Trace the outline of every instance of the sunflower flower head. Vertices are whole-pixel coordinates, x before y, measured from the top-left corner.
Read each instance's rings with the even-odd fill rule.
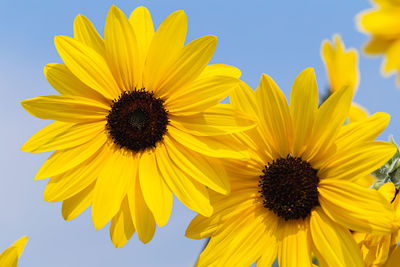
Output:
[[[362,12],[357,16],[358,26],[361,31],[371,36],[369,41],[364,48],[365,53],[372,55],[384,55],[384,61],[381,70],[384,75],[389,75],[393,73],[400,73],[400,56],[399,58],[400,50],[400,1],[396,0],[374,0],[375,4],[373,8]],[[397,85],[400,85],[400,75],[397,76]]]
[[[221,159],[247,160],[248,154],[245,148],[231,147],[236,142],[229,135],[255,127],[255,121],[229,105],[219,104],[237,85],[240,71],[233,67],[221,64],[208,65],[218,42],[215,36],[204,36],[185,44],[187,29],[187,19],[184,11],[177,11],[168,16],[155,31],[149,11],[143,7],[136,8],[128,19],[118,7],[112,6],[107,15],[103,39],[85,16],[78,15],[74,22],[74,37],[55,36],[55,45],[64,64],[51,63],[45,67],[44,72],[48,82],[61,94],[41,96],[23,101],[22,105],[25,110],[36,117],[55,121],[38,132],[23,145],[22,150],[28,152],[55,151],[37,172],[35,179],[51,178],[44,192],[44,200],[51,202],[63,201],[62,214],[66,220],[72,220],[90,206],[95,229],[103,228],[111,219],[110,235],[115,247],[122,247],[136,231],[140,240],[144,243],[151,241],[157,224],[160,228],[168,222],[172,207],[173,194],[189,208],[205,216],[210,216],[212,212],[207,188],[226,195],[231,189],[225,171],[215,167]]]
[[[10,247],[3,251],[0,255],[0,266],[5,267],[16,267],[18,263],[18,260],[21,255],[28,240],[28,236],[24,236],[18,240]]]
[[[397,150],[393,144],[374,140],[386,127],[390,117],[384,113],[377,113],[361,121],[345,124],[352,100],[353,89],[347,86],[335,92],[319,107],[318,90],[313,69],[306,69],[296,79],[292,87],[289,105],[280,89],[269,76],[263,74],[256,92],[243,83],[230,94],[230,101],[235,108],[256,118],[258,127],[233,135],[250,149],[250,160],[246,162],[231,160],[223,161],[231,181],[232,194],[225,196],[214,193],[210,194],[215,213],[210,217],[197,215],[190,224],[186,232],[188,237],[197,239],[211,237],[210,241],[198,259],[197,266],[249,266],[256,261],[258,266],[270,266],[278,256],[279,266],[312,266],[312,254],[324,266],[363,266],[362,255],[350,231],[375,232],[390,234],[398,229],[399,224],[392,205],[376,190],[366,188],[354,182],[364,177],[387,162]]]

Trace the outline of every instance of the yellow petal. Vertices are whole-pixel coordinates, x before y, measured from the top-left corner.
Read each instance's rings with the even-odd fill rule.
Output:
[[[49,181],[44,191],[44,200],[50,202],[55,202],[64,200],[69,198],[81,191],[95,181],[102,170],[104,165],[110,158],[108,149],[101,149],[93,155],[88,159],[76,167],[66,172],[59,175],[53,176]]]
[[[93,49],[67,36],[55,36],[55,43],[57,50],[65,64],[72,73],[85,84],[109,99],[113,99],[119,96],[120,90],[107,64],[106,60]]]
[[[362,30],[368,33],[373,35],[384,36],[388,39],[392,38],[396,38],[400,33],[400,20],[398,19],[400,16],[400,8],[391,8],[389,9],[383,9],[371,11],[363,14],[360,18],[360,26]]]
[[[240,215],[243,212],[254,207],[255,205],[255,199],[259,196],[259,192],[254,192],[254,190],[243,190],[236,192],[232,192],[230,196],[226,197],[223,197],[216,201],[211,202],[214,208],[213,216],[207,217],[201,215],[197,215],[190,223],[186,231],[185,236],[189,238],[196,239],[200,239],[212,236],[218,228],[222,226],[225,222],[231,219],[232,217]]]
[[[278,250],[278,256],[279,266],[295,267],[296,266],[311,266],[312,259],[311,254],[311,245],[312,243],[310,234],[309,223],[309,218],[304,220],[290,221],[286,221],[282,223],[282,228],[280,234],[281,235]]]
[[[276,245],[276,242],[269,233],[274,231],[269,229],[276,227],[276,221],[271,218],[265,220],[264,216],[257,215],[255,211],[252,209],[244,212],[240,215],[234,217],[225,223],[216,234],[212,236],[210,241],[207,246],[203,251],[198,259],[197,266],[249,266],[257,260],[268,246],[272,251]]]
[[[229,65],[221,64],[210,64],[212,65],[207,65],[203,71],[201,73],[198,78],[203,78],[215,76],[226,76],[235,78],[239,78],[241,75],[241,71],[237,68]]]
[[[392,201],[396,195],[396,189],[393,183],[389,182],[388,182],[379,187],[378,192],[380,192],[385,198],[388,202],[392,202]]]
[[[363,266],[363,260],[360,251],[349,230],[346,228],[333,222],[323,211],[319,206],[312,211],[310,222],[310,228],[313,244],[313,252],[315,253],[320,264],[324,266]]]
[[[93,190],[94,192],[95,183],[93,183],[75,195],[63,201],[62,208],[62,215],[64,219],[64,220],[69,221],[74,219],[78,216],[92,204]]]
[[[206,137],[194,136],[178,129],[174,127],[169,127],[168,130],[169,136],[175,141],[183,145],[187,148],[195,151],[201,154],[212,157],[219,158],[227,158],[243,160],[247,160],[248,158],[246,151],[237,149],[235,151],[232,146],[233,145],[229,141],[229,137],[225,136],[219,137]]]
[[[171,191],[166,184],[162,176],[162,171],[157,169],[157,164],[154,152],[144,152],[141,156],[140,160],[139,173],[140,188],[141,188],[145,202],[153,214],[158,226],[161,227],[165,225],[168,221],[171,213],[172,208],[173,196]],[[158,146],[155,151],[158,151],[162,146],[161,144],[159,148]]]
[[[391,254],[388,260],[384,266],[385,267],[397,267],[400,261],[400,246],[397,246]]]
[[[339,180],[325,179],[319,182],[319,201],[324,212],[335,222],[349,229],[360,232],[369,232],[373,231],[385,233],[389,233],[393,231],[395,227],[395,217],[393,208],[378,191],[372,189],[368,189],[350,182]]]
[[[380,54],[386,52],[393,42],[392,40],[388,40],[379,36],[373,36],[371,40],[369,40],[369,41],[364,48],[364,52],[368,54]]]
[[[149,90],[157,90],[162,78],[183,47],[185,41],[187,30],[187,19],[185,13],[180,10],[169,15],[161,24],[157,30],[151,42],[148,52],[145,66],[143,74],[143,86]]]
[[[340,35],[336,35],[332,38],[334,39],[332,44],[327,40],[324,41],[321,48],[321,55],[323,59],[329,80],[331,92],[335,92],[345,87],[350,87],[354,90],[356,90],[358,85],[359,76],[358,63],[358,55],[356,50],[352,49],[346,50],[342,41]]]
[[[28,236],[24,236],[18,240],[10,247],[3,251],[0,255],[0,266],[9,267],[16,267],[18,262],[18,259],[22,253],[26,244],[28,240]]]
[[[275,156],[286,157],[292,150],[292,140],[293,130],[291,114],[285,97],[283,93],[271,78],[267,75],[263,74],[259,85],[255,92],[258,106],[263,118],[260,122],[265,135],[270,142],[271,147],[275,150]]]
[[[247,130],[256,126],[255,121],[250,118],[245,114],[234,108],[228,104],[219,104],[210,108],[203,112],[201,112],[191,115],[183,116],[185,115],[177,116],[170,115],[171,124],[180,129],[194,135],[205,136],[224,135]]]
[[[131,216],[127,198],[125,197],[121,204],[121,208],[111,221],[110,232],[111,239],[115,247],[119,248],[125,245],[132,236],[135,231]]]
[[[340,130],[335,142],[337,147],[337,151],[341,151],[362,142],[375,140],[383,131],[387,126],[390,120],[390,116],[386,113],[378,112],[363,120],[362,121],[350,123],[343,126]]]
[[[349,113],[349,123],[353,122],[360,121],[367,118],[369,116],[368,112],[365,108],[360,105],[353,102],[350,108]]]
[[[141,6],[135,9],[131,14],[129,18],[129,21],[135,33],[136,38],[140,56],[140,61],[141,59],[140,66],[141,66],[139,76],[137,82],[137,87],[142,88],[143,86],[142,81],[143,69],[148,51],[152,40],[154,36],[154,28],[151,16],[149,11],[145,7]]]
[[[93,25],[90,21],[89,19],[82,15],[79,15],[75,18],[74,23],[74,39],[82,43],[96,51],[98,54],[104,56],[105,54],[105,47],[104,42],[102,38],[98,33]]]
[[[34,180],[39,180],[60,174],[65,172],[77,166],[83,162],[88,159],[101,149],[107,140],[107,136],[105,134],[101,134],[92,140],[80,146],[71,148],[66,150],[60,150],[53,153],[42,166],[37,173]]]
[[[149,242],[153,237],[155,232],[156,226],[155,220],[153,215],[144,200],[138,177],[138,169],[135,175],[137,175],[133,183],[129,187],[127,196],[128,198],[130,210],[134,226],[135,226],[139,239],[139,240],[145,244]]]
[[[217,162],[213,162],[206,158],[202,155],[192,151],[188,150],[184,147],[178,143],[173,141],[167,136],[165,136],[164,143],[169,156],[171,161],[175,163],[180,168],[187,178],[192,178],[202,184],[213,190],[222,194],[228,194],[230,190],[230,184],[227,175],[223,168],[217,168]]]
[[[330,148],[335,138],[348,115],[348,112],[352,101],[353,91],[351,87],[346,87],[332,94],[320,107],[317,114],[312,133],[307,142],[308,148],[305,152],[304,159],[310,162],[314,166],[318,164],[314,162],[321,162],[325,157],[324,156]]]
[[[305,141],[311,134],[314,122],[318,109],[318,90],[314,71],[311,67],[301,72],[297,77],[292,86],[290,100],[290,109],[293,121],[294,136],[293,155],[297,157],[301,156],[302,152],[304,151]]]
[[[131,152],[119,151],[118,149],[115,151],[110,151],[112,154],[105,164],[98,177],[95,188],[93,193],[92,215],[93,224],[96,229],[100,229],[105,226],[108,222],[120,209],[122,201],[126,195],[131,178],[132,180],[133,173],[136,169],[134,164],[136,159]]]
[[[187,114],[191,114],[201,112],[214,106],[221,102],[235,87],[239,81],[235,78],[227,76],[208,76],[206,77],[197,79],[178,94],[174,94],[168,97],[165,104],[170,114],[179,116]]]
[[[44,152],[54,150],[61,150],[66,149],[80,145],[85,143],[96,137],[98,135],[103,133],[105,127],[104,123],[95,123],[75,124],[60,122],[56,121],[42,129],[30,138],[21,148],[22,151],[27,152]]]
[[[105,37],[106,58],[112,72],[119,86],[122,90],[129,91],[135,89],[137,85],[137,81],[141,75],[143,66],[141,65],[142,61],[140,57],[145,56],[139,54],[138,44],[137,43],[135,33],[128,20],[122,11],[113,5],[110,9],[107,16],[104,33]]]
[[[105,120],[110,108],[101,103],[93,100],[82,97],[69,95],[45,95],[31,99],[27,99],[21,102],[22,107],[29,113],[34,116],[43,119],[54,120],[77,123],[80,122],[86,122],[101,121]]]
[[[171,190],[182,203],[190,209],[201,214],[205,216],[209,216],[213,213],[213,209],[210,204],[209,197],[206,187],[195,181],[191,179],[192,178],[182,171],[180,166],[170,158],[169,154],[165,146],[160,146],[156,151],[156,157],[157,165],[163,178],[168,186]]]
[[[64,95],[75,95],[84,97],[98,101],[105,104],[110,105],[111,103],[110,99],[96,91],[91,88],[78,79],[64,64],[54,63],[48,63],[44,68],[44,74],[47,80],[55,90]]]
[[[195,80],[208,64],[215,50],[217,43],[217,37],[209,35],[201,37],[192,41],[185,46],[178,55],[177,60],[173,62],[161,78],[162,82],[157,87],[157,95],[161,97],[173,94],[179,94],[182,87],[190,82]],[[184,90],[186,94],[186,90]]]
[[[400,40],[396,40],[387,51],[386,53],[386,57],[384,61],[382,71],[384,75],[389,75],[393,72],[398,72],[400,68],[400,59],[399,61],[400,53]]]
[[[361,143],[357,146],[353,146],[348,149],[337,152],[327,163],[328,164],[322,166],[318,173],[318,176],[323,179],[333,178],[334,179],[341,179],[349,181],[354,181],[360,177],[363,177],[383,166],[397,151],[397,147],[391,143],[378,141]]]

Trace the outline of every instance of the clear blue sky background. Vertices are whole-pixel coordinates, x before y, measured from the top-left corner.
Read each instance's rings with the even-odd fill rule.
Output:
[[[72,222],[66,222],[61,218],[60,203],[47,203],[43,201],[42,194],[47,181],[34,181],[33,177],[49,154],[31,154],[22,152],[19,148],[27,139],[49,122],[33,118],[21,108],[19,101],[39,95],[56,93],[45,80],[43,73],[44,64],[61,61],[52,42],[55,35],[72,35],[74,16],[84,14],[93,22],[99,32],[103,32],[106,15],[110,5],[115,4],[128,15],[136,6],[143,5],[149,8],[156,26],[171,12],[182,9],[187,13],[189,25],[187,41],[210,33],[218,36],[218,46],[211,62],[231,64],[242,69],[242,79],[255,89],[262,72],[272,76],[288,97],[295,76],[306,67],[315,67],[320,92],[327,88],[326,74],[320,58],[320,42],[340,32],[346,45],[360,49],[368,38],[355,29],[355,14],[371,6],[367,0],[334,0],[274,1],[270,0],[254,1],[221,1],[215,0],[193,1],[101,1],[95,0],[87,1],[77,0],[61,1],[47,0],[35,1],[1,0],[0,33],[0,87],[2,98],[0,108],[1,140],[0,163],[0,252],[22,235],[27,235],[31,238],[19,262],[22,267],[39,267],[168,266],[192,266],[204,242],[184,238],[185,228],[195,214],[175,200],[171,219],[165,228],[157,229],[154,239],[147,245],[140,244],[136,235],[122,249],[115,249],[109,239],[109,227],[96,231],[92,225],[88,210]],[[381,58],[368,58],[362,55],[360,60],[361,82],[355,100],[372,112],[383,111],[393,115],[390,125],[380,138],[385,139],[392,133],[400,139],[400,114],[398,106],[400,91],[396,89],[394,77],[384,78],[380,75]]]

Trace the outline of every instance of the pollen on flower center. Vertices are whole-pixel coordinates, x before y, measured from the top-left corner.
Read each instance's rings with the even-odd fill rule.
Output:
[[[143,151],[147,149],[156,147],[157,143],[162,141],[164,135],[167,131],[167,126],[169,122],[168,117],[168,112],[164,107],[162,99],[154,97],[153,93],[149,92],[142,88],[138,90],[126,91],[121,94],[118,99],[114,99],[107,117],[107,122],[106,127],[114,143],[121,147],[137,152]]]
[[[309,163],[299,158],[289,155],[285,158],[280,158],[265,166],[259,182],[260,192],[263,198],[264,206],[286,220],[299,219],[304,219],[309,216],[313,208],[319,204],[318,197],[319,193],[317,188],[319,181],[317,174],[317,170],[313,169]]]

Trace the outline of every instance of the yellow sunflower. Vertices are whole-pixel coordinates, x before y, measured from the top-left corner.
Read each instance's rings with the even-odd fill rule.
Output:
[[[10,247],[3,251],[0,255],[0,267],[16,267],[18,262],[18,260],[21,255],[28,240],[28,236],[24,236],[18,240]]]
[[[231,180],[231,193],[228,197],[213,193],[211,200],[214,207],[214,214],[209,218],[199,215],[193,219],[186,232],[187,237],[196,239],[211,237],[210,241],[198,259],[197,266],[248,266],[257,260],[257,266],[270,266],[278,255],[279,266],[311,266],[312,252],[323,266],[362,266],[362,259],[360,251],[349,230],[390,233],[397,229],[399,224],[395,217],[393,208],[379,192],[357,185],[354,181],[370,173],[388,161],[396,151],[397,147],[389,143],[374,140],[387,126],[390,117],[384,113],[378,113],[362,121],[344,125],[352,100],[352,88],[348,87],[334,92],[318,109],[318,91],[313,69],[306,69],[297,78],[292,87],[289,106],[282,92],[269,76],[263,74],[259,86],[255,92],[244,83],[229,96],[234,107],[256,118],[259,126],[244,133],[234,135],[250,149],[250,159],[247,163],[231,160],[225,161],[226,170]]]
[[[364,48],[365,53],[372,55],[379,55],[384,54],[385,59],[382,65],[382,73],[385,75],[389,75],[392,73],[400,73],[400,1],[396,0],[372,0],[375,2],[375,6],[371,9],[361,12],[358,16],[358,24],[360,31],[370,35],[371,38]],[[397,84],[400,85],[400,75],[398,75]]]
[[[341,38],[337,33],[333,38],[332,44],[329,40],[324,40],[321,47],[321,56],[325,66],[330,86],[330,93],[333,93],[345,87],[350,87],[355,91],[357,91],[359,82],[358,53],[354,48],[346,49]],[[368,117],[368,113],[366,109],[360,105],[352,102],[349,112],[349,122],[358,121]]]
[[[35,117],[56,121],[38,132],[23,145],[22,150],[28,152],[55,151],[43,165],[35,176],[37,180],[51,177],[44,193],[44,200],[51,202],[63,201],[62,214],[67,221],[73,219],[91,205],[92,220],[96,229],[103,228],[111,218],[110,234],[115,247],[122,247],[136,230],[142,243],[150,242],[154,234],[156,224],[161,227],[169,221],[174,193],[187,207],[207,217],[213,212],[206,187],[226,195],[231,189],[224,170],[217,168],[219,158],[248,159],[245,148],[233,149],[229,134],[254,127],[255,123],[229,105],[219,104],[237,84],[240,71],[236,68],[220,64],[208,65],[217,44],[216,36],[205,36],[185,44],[187,21],[184,11],[176,11],[166,18],[155,32],[150,14],[146,8],[140,7],[134,10],[128,19],[117,7],[112,6],[106,18],[104,39],[99,35],[89,20],[80,14],[74,21],[74,38],[63,36],[55,36],[55,45],[64,64],[50,63],[44,69],[47,80],[61,94],[41,96],[23,101],[22,107]]]
[[[399,254],[400,252],[394,253],[397,245],[400,240],[400,233],[398,229],[396,232],[383,234],[381,233],[365,233],[355,232],[353,235],[361,250],[366,267],[373,267],[386,266],[390,259],[392,254],[395,255]],[[391,202],[394,209],[397,217],[400,218],[400,198],[398,192],[395,188],[394,183],[386,183],[379,188],[378,191],[383,194],[387,201]],[[400,261],[400,259],[397,263],[397,265]]]

